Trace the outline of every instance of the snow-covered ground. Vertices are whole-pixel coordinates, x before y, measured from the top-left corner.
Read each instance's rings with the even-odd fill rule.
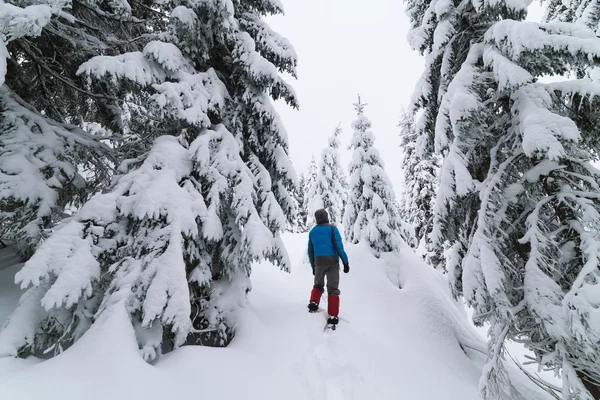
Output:
[[[285,241],[295,266],[291,274],[282,273],[267,263],[256,265],[252,277],[253,288],[248,306],[240,317],[238,334],[228,348],[184,347],[164,357],[154,365],[147,364],[139,357],[133,331],[120,304],[112,307],[79,342],[59,356],[47,361],[0,359],[0,399],[5,400],[114,400],[182,398],[258,399],[317,399],[321,400],[378,399],[418,399],[479,400],[478,382],[485,357],[485,344],[479,333],[470,326],[463,307],[454,303],[442,275],[427,266],[407,247],[399,256],[385,255],[377,261],[363,245],[347,246],[352,271],[341,278],[341,321],[337,332],[323,332],[324,314],[307,314],[306,305],[312,285],[312,276],[309,266],[303,263],[306,235],[286,233]],[[18,292],[10,283],[18,265],[0,271],[0,325],[16,303]],[[510,367],[513,382],[527,400],[551,398],[526,380],[521,372]],[[5,250],[0,253],[0,261],[7,265],[11,256]]]

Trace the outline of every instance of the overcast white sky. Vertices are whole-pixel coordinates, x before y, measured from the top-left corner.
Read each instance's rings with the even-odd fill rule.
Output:
[[[364,113],[373,123],[373,132],[377,138],[375,145],[379,150],[386,164],[386,169],[399,195],[401,180],[398,120],[403,109],[407,108],[416,83],[424,67],[424,59],[411,50],[406,39],[409,25],[402,0],[281,0],[285,8],[286,15],[269,18],[271,27],[290,40],[298,55],[298,80],[288,79],[299,95],[300,111],[293,110],[279,102],[277,107],[289,135],[291,157],[298,173],[307,170],[312,154],[318,159],[335,127],[340,123],[344,131],[341,153],[343,163],[347,170],[350,154],[346,148],[352,133],[350,125],[355,116],[353,105],[359,92],[363,101],[368,103]],[[531,18],[538,19],[541,14],[539,7],[535,5]]]
[[[397,189],[400,181],[399,142],[397,125],[402,108],[407,106],[416,81],[423,70],[423,60],[407,45],[408,20],[404,13],[404,6],[402,0],[282,0],[287,15],[269,19],[272,28],[288,38],[294,46],[298,55],[298,80],[289,80],[296,90],[300,104],[300,111],[295,111],[281,104],[277,105],[289,135],[291,156],[298,173],[307,169],[312,155],[318,158],[329,137],[340,122],[344,132],[341,153],[344,166],[348,165],[350,154],[346,149],[352,133],[350,125],[355,116],[353,105],[359,92],[364,102],[368,103],[364,113],[373,122],[373,132],[377,138],[375,145],[380,151],[386,164],[386,169]]]

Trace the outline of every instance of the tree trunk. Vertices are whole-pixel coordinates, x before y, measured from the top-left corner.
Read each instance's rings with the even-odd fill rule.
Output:
[[[586,377],[590,374],[579,372],[581,371],[577,371],[577,375],[591,395],[595,400],[600,400],[600,386],[599,386],[595,383],[592,382]]]

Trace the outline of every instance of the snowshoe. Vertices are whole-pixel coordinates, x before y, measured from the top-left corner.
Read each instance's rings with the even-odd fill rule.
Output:
[[[314,313],[318,311],[319,310],[319,306],[318,304],[314,302],[310,302],[308,305],[309,314],[310,313]]]
[[[337,325],[339,321],[339,318],[337,317],[328,317],[324,330],[336,330]]]

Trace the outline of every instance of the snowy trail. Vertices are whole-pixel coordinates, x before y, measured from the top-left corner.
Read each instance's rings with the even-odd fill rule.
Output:
[[[467,321],[464,309],[455,305],[444,278],[421,261],[408,247],[398,256],[385,256],[377,261],[363,245],[347,246],[351,268],[350,274],[341,274],[341,296],[340,317],[344,319],[335,332],[323,332],[325,319],[323,314],[310,315],[306,309],[313,278],[308,264],[303,264],[307,235],[288,235],[285,239],[294,267],[292,274],[273,274],[271,265],[259,265],[253,269],[253,290],[250,296],[253,314],[268,331],[262,334],[270,339],[262,341],[265,347],[255,350],[261,354],[271,353],[278,356],[272,361],[278,368],[291,370],[301,381],[308,399],[332,400],[345,399],[396,399],[400,398],[461,400],[480,399],[478,384],[484,360],[485,343]],[[548,398],[512,370],[515,384],[530,400]],[[255,335],[242,334],[242,339],[231,344],[246,349],[258,341]],[[321,310],[327,308],[326,295],[322,297]],[[258,332],[253,324],[245,323],[246,328]]]
[[[187,346],[165,356],[153,367],[140,360],[133,331],[124,310],[107,313],[72,348],[49,361],[0,359],[0,399],[5,400],[82,400],[112,400],[184,398],[201,393],[204,398],[268,400],[356,400],[360,399],[479,400],[478,382],[484,360],[485,343],[466,321],[464,310],[454,304],[443,277],[426,265],[408,248],[399,255],[376,259],[361,245],[347,247],[351,268],[350,274],[341,274],[341,321],[337,330],[324,332],[325,317],[323,313],[309,314],[306,307],[313,279],[310,267],[303,263],[307,235],[286,234],[284,239],[294,266],[291,274],[279,272],[269,263],[254,265],[248,306],[241,312],[236,337],[227,348],[221,349]],[[515,381],[527,392],[526,400],[549,399],[518,377]],[[3,298],[17,304],[13,287],[11,297],[0,291],[0,305]],[[462,350],[461,344],[477,350]],[[320,308],[327,309],[325,296]],[[7,272],[14,273],[18,268],[12,267]],[[40,384],[26,385],[34,380]]]
[[[353,245],[348,248],[351,264],[351,272],[341,277],[341,317],[349,322],[342,321],[335,332],[323,332],[325,319],[322,314],[310,315],[305,309],[312,283],[312,276],[309,266],[302,263],[304,245],[302,236],[296,236],[297,244],[287,247],[296,251],[290,255],[296,263],[292,274],[273,274],[268,265],[257,266],[253,273],[253,290],[250,300],[259,319],[277,340],[266,345],[278,348],[272,352],[276,354],[288,354],[291,365],[285,366],[299,374],[310,399],[362,399],[366,398],[397,399],[399,394],[415,399],[435,398],[443,394],[446,399],[479,399],[477,384],[480,371],[459,347],[454,334],[424,326],[420,316],[415,316],[414,299],[393,285],[379,265],[367,265],[375,260],[371,255],[360,255],[365,249]],[[247,348],[248,343],[235,342],[231,345]],[[285,364],[286,357],[281,357],[279,365]],[[326,302],[322,302],[320,307],[326,309]]]

